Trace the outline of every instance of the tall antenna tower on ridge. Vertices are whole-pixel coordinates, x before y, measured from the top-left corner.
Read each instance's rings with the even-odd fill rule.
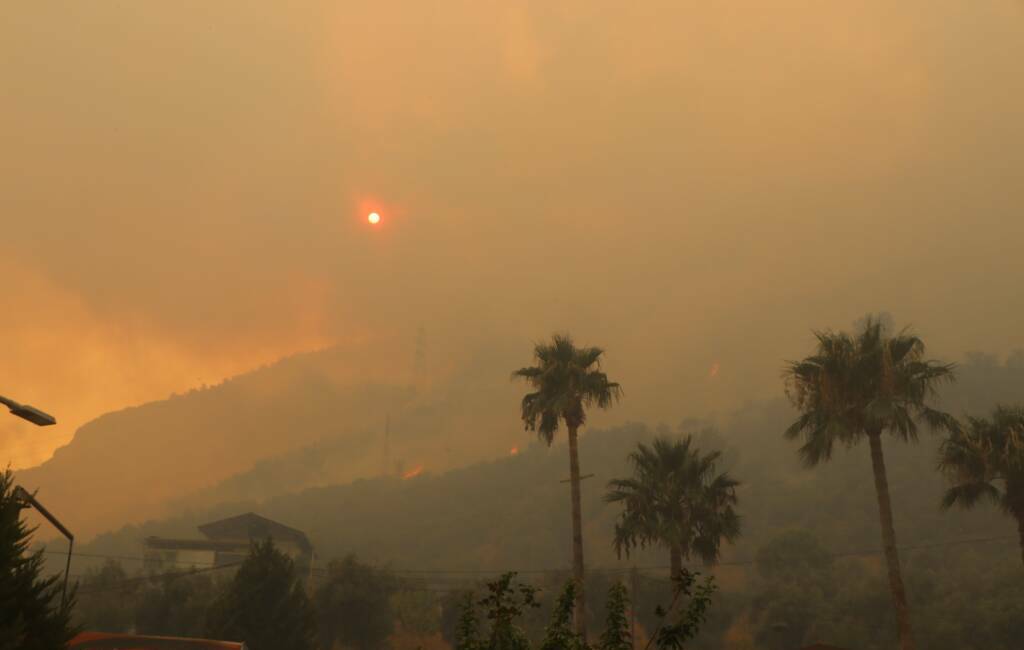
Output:
[[[390,415],[388,412],[386,416],[383,443],[382,474],[384,476],[392,475],[393,469],[391,461],[390,438]]]
[[[418,388],[421,384],[424,378],[425,352],[425,332],[424,328],[421,324],[417,330],[413,370],[413,385]]]

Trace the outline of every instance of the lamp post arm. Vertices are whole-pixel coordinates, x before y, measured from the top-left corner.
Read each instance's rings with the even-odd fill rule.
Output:
[[[14,490],[15,497],[25,501],[31,505],[41,514],[70,541],[73,541],[74,535],[41,504],[35,498],[32,494],[20,486],[16,486]]]
[[[16,485],[13,491],[13,496],[24,503],[33,507],[68,539],[69,545],[62,595],[62,604],[66,604],[67,589],[74,539],[74,535],[41,504],[35,498],[32,494],[19,485]]]

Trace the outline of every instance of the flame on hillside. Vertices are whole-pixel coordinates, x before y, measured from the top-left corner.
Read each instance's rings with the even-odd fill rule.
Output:
[[[509,453],[512,457],[518,455],[519,451],[519,450],[518,446],[515,446],[510,449]]]
[[[421,474],[424,469],[423,465],[419,465],[406,472],[402,476],[402,480],[406,480],[411,479]]]

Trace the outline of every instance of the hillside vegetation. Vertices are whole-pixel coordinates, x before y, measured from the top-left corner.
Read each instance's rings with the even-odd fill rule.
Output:
[[[841,450],[831,464],[811,471],[800,467],[794,447],[780,435],[794,414],[783,399],[746,406],[716,425],[694,419],[673,427],[635,424],[589,431],[579,443],[583,473],[595,475],[583,482],[584,537],[592,581],[624,578],[629,567],[640,566],[646,580],[666,577],[668,560],[661,551],[644,551],[628,559],[616,557],[610,540],[617,508],[602,501],[606,481],[627,474],[626,454],[637,443],[665,433],[693,433],[699,447],[723,449],[726,468],[744,483],[739,492],[744,534],[735,546],[726,546],[721,565],[712,569],[721,587],[716,633],[752,641],[766,610],[758,608],[757,594],[772,593],[772,589],[797,589],[804,597],[824,588],[832,614],[821,610],[815,616],[835,618],[839,609],[866,608],[856,616],[848,614],[851,635],[860,621],[889,616],[878,544],[878,523],[866,449]],[[353,554],[442,590],[467,589],[488,573],[512,569],[550,584],[570,567],[569,523],[565,514],[567,465],[564,450],[525,440],[518,454],[442,473],[427,472],[412,478],[377,478],[317,487],[267,498],[211,503],[182,514],[104,534],[82,549],[87,553],[135,557],[146,534],[194,536],[196,524],[250,510],[308,532],[320,562]],[[966,635],[976,617],[996,617],[992,624],[1011,631],[1016,611],[984,600],[1024,599],[1015,525],[992,508],[941,513],[939,503],[945,484],[935,468],[938,441],[926,434],[918,446],[885,442],[899,545],[904,548],[909,593],[917,615],[958,627],[944,635]],[[1024,366],[976,355],[960,368],[960,381],[942,396],[951,412],[980,411],[1024,393]],[[792,583],[789,571],[767,578],[756,560],[767,546],[783,544],[776,554],[784,555],[794,530],[810,535],[811,545],[835,568],[814,571],[817,580],[833,581],[823,587]],[[260,486],[255,493],[268,492],[280,475],[281,465],[268,461],[231,480],[234,484]],[[314,448],[288,456],[289,471],[301,475],[304,461],[315,467],[321,460]],[[883,647],[882,640],[866,635],[859,647]],[[790,602],[777,594],[772,601]]]
[[[481,382],[481,364],[494,368],[490,358],[477,356],[444,371],[433,382],[413,382],[406,368],[387,360],[387,349],[379,363],[342,348],[334,348],[290,358],[213,386],[102,416],[80,428],[72,441],[41,466],[16,472],[18,483],[37,490],[50,509],[63,514],[66,524],[82,539],[119,526],[172,515],[186,509],[227,500],[265,498],[311,486],[348,482],[363,477],[402,473],[421,465],[438,471],[493,456],[518,441],[520,428],[515,419],[496,425],[495,413],[501,412],[515,393],[503,373]],[[491,436],[457,435],[486,428]],[[384,430],[391,431],[386,450]]]

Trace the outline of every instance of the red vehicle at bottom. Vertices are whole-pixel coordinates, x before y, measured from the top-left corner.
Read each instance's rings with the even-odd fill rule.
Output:
[[[233,642],[199,639],[121,634],[114,634],[91,632],[82,632],[69,642],[68,650],[248,650],[243,642]]]

